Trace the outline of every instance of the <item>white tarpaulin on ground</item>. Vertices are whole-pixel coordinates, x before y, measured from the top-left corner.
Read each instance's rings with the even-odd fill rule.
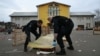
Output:
[[[42,36],[38,39],[35,41],[29,43],[28,46],[30,48],[53,48],[53,45],[52,47],[54,37],[53,34],[48,34],[44,36]],[[63,40],[67,40],[64,38],[63,36]]]
[[[53,34],[47,34],[49,35],[42,36],[37,40],[29,43],[28,46],[30,48],[53,48],[52,44],[53,40],[54,39]]]

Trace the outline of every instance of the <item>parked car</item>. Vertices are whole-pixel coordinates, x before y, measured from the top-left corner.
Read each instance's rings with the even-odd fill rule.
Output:
[[[4,32],[6,30],[4,28],[0,28],[0,32]]]

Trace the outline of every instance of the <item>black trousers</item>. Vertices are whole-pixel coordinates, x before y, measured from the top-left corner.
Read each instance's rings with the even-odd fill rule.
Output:
[[[38,33],[36,32],[38,31],[35,31],[25,30],[25,33],[27,37],[26,38],[24,45],[24,50],[27,50],[27,46],[28,44],[31,40],[30,34],[31,32],[35,35],[36,39],[36,40],[40,37]]]
[[[57,42],[61,49],[65,48],[64,47],[63,39],[62,39],[64,35],[66,39],[68,42],[69,46],[72,46],[72,41],[70,35],[74,26],[73,22],[70,26],[68,26],[61,28],[61,29],[58,34],[57,38]]]

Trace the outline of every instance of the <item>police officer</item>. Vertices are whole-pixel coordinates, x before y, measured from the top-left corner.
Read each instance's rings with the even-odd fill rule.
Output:
[[[36,38],[36,40],[40,37],[41,33],[41,30],[42,20],[34,20],[30,21],[27,25],[25,25],[22,30],[23,31],[25,32],[27,37],[26,36],[26,40],[24,46],[24,52],[27,52],[27,46],[30,41],[31,41],[30,36],[30,32],[34,34]],[[38,31],[40,32],[37,32],[37,30],[38,28],[39,30]]]
[[[62,38],[64,36],[65,36],[67,41],[68,41],[69,47],[66,47],[70,50],[74,50],[74,48],[72,44],[72,42],[70,36],[71,33],[74,26],[74,25],[71,19],[68,18],[63,16],[54,16],[56,17],[48,18],[48,20],[53,24],[54,32],[54,41],[57,40],[57,42],[59,45],[61,49],[61,51],[57,52],[56,55],[65,55],[66,53],[64,48],[64,44]]]

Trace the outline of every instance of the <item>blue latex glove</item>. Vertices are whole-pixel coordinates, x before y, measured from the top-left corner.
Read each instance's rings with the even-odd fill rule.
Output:
[[[55,48],[57,44],[57,41],[54,40],[52,44]]]

